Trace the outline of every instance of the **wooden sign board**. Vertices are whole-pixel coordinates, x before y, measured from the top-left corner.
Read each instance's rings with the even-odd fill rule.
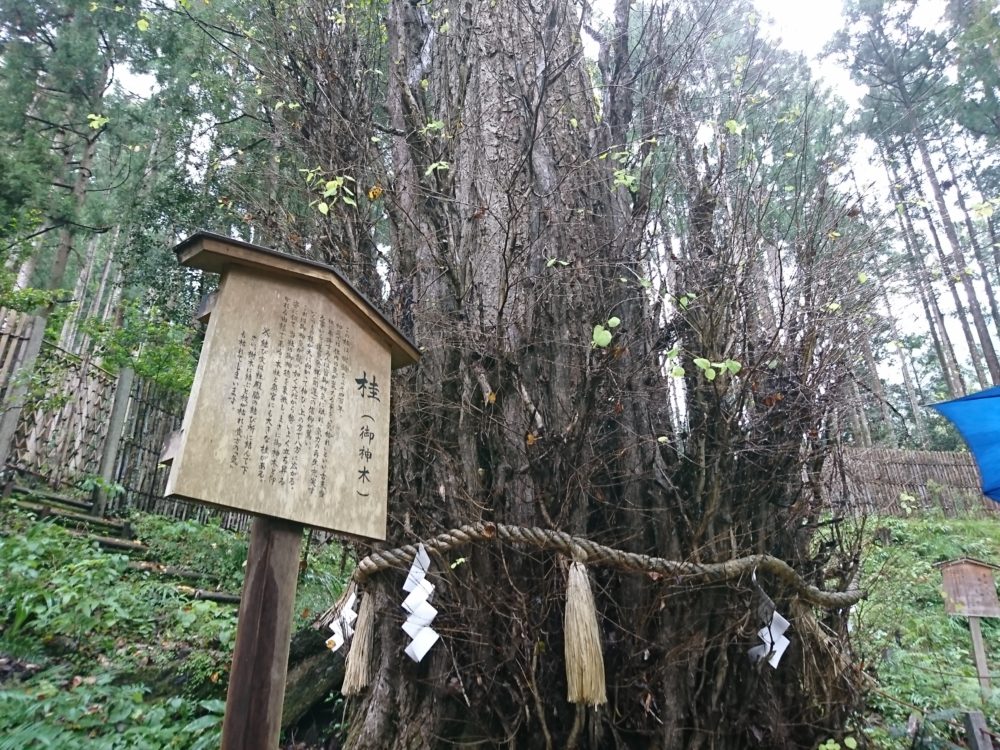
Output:
[[[996,566],[969,558],[964,558],[939,564],[942,574],[946,613],[970,617],[1000,617],[1000,603],[998,599],[993,572]]]
[[[185,241],[176,249],[183,264],[221,273],[220,287],[210,311],[203,349],[170,468],[166,494],[366,538],[384,539],[386,532],[390,374],[393,367],[414,363],[419,355],[414,347],[332,268],[203,232]]]

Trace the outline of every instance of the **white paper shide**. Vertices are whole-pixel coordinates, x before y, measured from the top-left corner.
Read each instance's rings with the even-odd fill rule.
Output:
[[[415,663],[421,661],[440,636],[430,625],[438,611],[428,602],[436,587],[425,578],[430,566],[430,559],[422,543],[418,549],[403,588],[407,595],[401,606],[409,614],[402,627],[405,633],[411,638],[411,642],[404,651]]]
[[[356,593],[352,591],[344,602],[339,613],[332,621],[329,626],[333,634],[326,642],[326,646],[332,651],[338,650],[347,640],[353,636],[354,630],[353,625],[358,616],[354,609],[357,602]]]
[[[790,642],[784,635],[790,624],[781,614],[774,610],[770,623],[758,631],[758,635],[763,643],[750,649],[748,653],[752,661],[757,662],[767,657],[769,665],[773,668],[777,668],[779,662]]]

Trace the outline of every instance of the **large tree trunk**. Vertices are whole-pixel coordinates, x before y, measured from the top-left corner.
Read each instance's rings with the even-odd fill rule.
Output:
[[[559,529],[626,550],[710,562],[753,552],[772,552],[804,564],[807,551],[782,507],[805,523],[813,506],[803,491],[800,452],[820,456],[818,428],[826,409],[805,373],[839,356],[816,333],[811,311],[788,317],[790,350],[779,370],[736,383],[726,371],[710,382],[693,360],[768,362],[773,332],[758,330],[753,313],[740,311],[756,280],[756,262],[729,221],[716,172],[700,175],[691,126],[678,161],[682,180],[679,201],[686,258],[677,268],[678,290],[697,290],[706,301],[688,305],[666,334],[648,306],[645,258],[660,244],[645,236],[651,195],[644,170],[664,117],[680,118],[662,73],[654,77],[640,113],[633,102],[639,46],[657,52],[659,31],[636,43],[629,2],[616,3],[614,30],[604,38],[599,65],[607,85],[599,119],[581,56],[580,23],[570,2],[445,3],[426,6],[398,0],[388,10],[389,79],[387,105],[393,137],[392,183],[387,185],[397,288],[409,289],[401,315],[426,353],[419,368],[396,383],[390,536],[399,542],[428,537],[450,527],[481,520]],[[611,706],[604,712],[566,704],[562,637],[564,562],[546,554],[495,545],[463,551],[464,564],[452,570],[445,559],[434,580],[442,641],[419,666],[400,656],[406,641],[398,619],[401,578],[390,575],[367,584],[380,615],[375,680],[352,714],[348,746],[373,749],[459,746],[721,748],[809,746],[822,719],[788,680],[773,681],[748,662],[745,649],[754,641],[749,592],[657,587],[641,576],[596,570]],[[683,346],[685,425],[671,422],[667,406],[673,386],[660,365],[664,334]],[[781,404],[754,412],[752,434],[745,436],[738,416],[754,388]],[[813,285],[821,278],[825,245],[813,239],[812,255],[798,259]],[[592,328],[621,319],[607,348],[591,345]],[[626,141],[642,144],[631,191],[619,183],[632,156]],[[747,350],[736,333],[749,327],[759,339]],[[648,27],[666,29],[666,14],[656,11]]]
[[[781,194],[743,157],[738,137],[706,149],[698,144],[699,125],[712,114],[703,87],[718,80],[705,66],[703,47],[727,33],[765,77],[773,75],[755,32],[723,26],[735,15],[709,0],[678,10],[617,0],[594,70],[583,55],[581,19],[572,0],[491,2],[393,0],[335,16],[321,3],[270,9],[261,22],[277,52],[260,56],[274,95],[303,106],[280,136],[311,173],[352,177],[356,206],[339,202],[274,229],[277,235],[312,227],[297,248],[342,268],[378,299],[424,351],[420,365],[394,379],[389,544],[407,544],[471,522],[491,522],[558,530],[629,552],[709,564],[751,554],[778,555],[816,584],[846,586],[856,565],[810,543],[823,507],[822,461],[839,436],[833,425],[865,309],[874,288],[856,289],[849,252],[870,247],[870,235],[846,221],[844,201],[828,184],[816,152],[796,195]],[[564,556],[493,540],[435,559],[434,627],[443,637],[419,665],[403,656],[401,575],[387,571],[364,582],[377,617],[373,683],[352,707],[347,746],[354,748],[502,747],[809,748],[838,729],[853,698],[855,679],[808,612],[795,616],[796,640],[776,675],[750,661],[746,650],[757,643],[757,591],[748,575],[723,587],[592,566],[608,684],[609,707],[599,710],[567,704],[563,625],[568,560]],[[802,86],[803,118],[788,121],[789,136],[806,145],[813,136],[813,91]],[[763,575],[761,584],[787,613],[795,600],[783,586]],[[297,173],[285,186],[315,204],[316,190]],[[831,633],[846,635],[844,612],[824,617]]]

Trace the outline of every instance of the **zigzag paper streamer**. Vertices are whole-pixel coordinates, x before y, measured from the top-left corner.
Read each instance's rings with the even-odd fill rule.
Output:
[[[403,588],[408,593],[401,606],[409,614],[401,629],[411,638],[411,642],[405,650],[406,655],[418,664],[441,636],[429,626],[437,614],[437,610],[428,601],[434,590],[434,585],[425,579],[430,566],[430,559],[422,543],[418,548]]]

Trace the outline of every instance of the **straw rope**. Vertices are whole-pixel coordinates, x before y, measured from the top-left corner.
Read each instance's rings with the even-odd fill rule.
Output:
[[[452,529],[423,542],[426,549],[442,553],[473,543],[496,539],[562,553],[581,563],[606,565],[623,570],[637,572],[653,572],[682,579],[684,583],[715,583],[736,579],[755,570],[770,574],[791,588],[801,599],[814,605],[830,609],[850,607],[865,597],[866,593],[851,583],[846,591],[836,592],[824,591],[806,582],[788,563],[769,555],[755,555],[709,564],[669,560],[647,555],[625,552],[556,530],[488,523],[475,523]],[[388,570],[406,570],[418,552],[415,545],[405,545],[397,548],[374,552],[360,561],[354,575],[356,581],[360,584],[373,575]]]

